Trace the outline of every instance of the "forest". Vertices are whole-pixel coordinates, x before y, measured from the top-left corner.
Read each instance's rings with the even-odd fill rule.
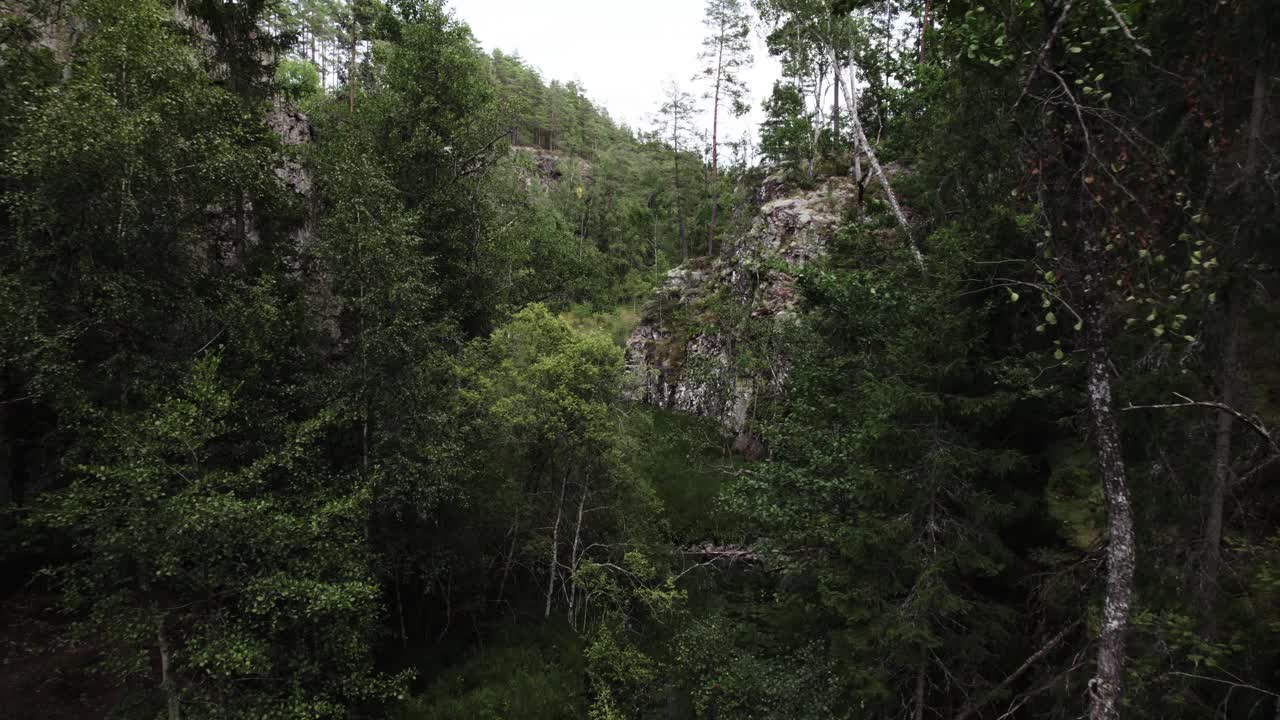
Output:
[[[582,84],[544,76],[533,57],[486,49],[447,0],[0,0],[0,717],[12,720],[451,720],[1116,720],[1120,718],[1280,720],[1280,6],[1268,0],[701,0],[703,48],[680,81],[632,90],[653,102],[651,120],[636,128],[613,118]],[[758,46],[782,69],[772,88],[748,87]],[[739,133],[754,93],[763,123]]]

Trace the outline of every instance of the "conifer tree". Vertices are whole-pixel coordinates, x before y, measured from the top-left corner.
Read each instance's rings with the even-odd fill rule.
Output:
[[[712,111],[711,150],[711,210],[708,246],[708,255],[715,255],[715,240],[718,229],[719,191],[719,127],[721,108],[725,105],[734,117],[740,117],[749,110],[745,101],[747,90],[742,72],[750,67],[752,61],[750,42],[751,22],[739,0],[707,0],[703,24],[707,33],[703,41],[703,50],[699,57],[704,66],[698,77],[707,87],[704,98],[711,101]]]
[[[691,95],[681,89],[678,84],[672,83],[665,88],[666,96],[659,110],[660,127],[658,132],[669,144],[670,160],[672,171],[673,198],[678,229],[679,244],[682,261],[689,260],[689,241],[687,232],[686,211],[682,178],[683,166],[680,154],[690,152],[693,148],[695,133],[695,127],[693,123],[694,101]]]

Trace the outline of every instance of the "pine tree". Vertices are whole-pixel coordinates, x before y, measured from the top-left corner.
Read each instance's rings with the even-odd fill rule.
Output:
[[[749,110],[744,100],[747,89],[741,73],[751,66],[750,20],[739,0],[708,0],[705,11],[704,26],[707,32],[700,57],[705,64],[698,78],[708,85],[704,98],[712,103],[711,160],[710,184],[712,189],[708,255],[715,255],[715,240],[718,228],[719,192],[719,124],[721,108],[726,104],[733,117],[740,117]]]
[[[678,230],[679,244],[682,260],[687,261],[689,257],[689,249],[682,177],[683,169],[680,155],[693,149],[695,130],[693,123],[694,99],[677,84],[673,83],[666,87],[666,97],[658,112],[661,124],[659,133],[669,144],[672,173],[671,178]]]

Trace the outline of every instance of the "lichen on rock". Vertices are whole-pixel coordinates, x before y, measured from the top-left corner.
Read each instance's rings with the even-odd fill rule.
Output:
[[[780,176],[771,176],[762,184],[761,197],[764,202],[750,230],[729,246],[724,257],[694,259],[671,270],[645,307],[644,312],[627,345],[627,361],[632,399],[658,408],[715,419],[728,431],[739,436],[734,448],[750,457],[763,457],[765,449],[749,429],[756,405],[762,397],[777,397],[783,390],[788,371],[787,357],[767,339],[778,336],[795,315],[799,300],[794,271],[826,255],[828,243],[842,222],[844,212],[856,196],[856,189],[848,178],[829,178],[810,190],[788,190]]]

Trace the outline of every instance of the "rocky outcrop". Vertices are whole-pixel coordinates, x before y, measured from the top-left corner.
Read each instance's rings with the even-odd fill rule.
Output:
[[[308,117],[278,98],[274,98],[266,119],[268,127],[276,134],[286,148],[305,145],[313,142],[315,138],[315,130]],[[287,189],[301,196],[310,197],[312,186],[312,176],[299,161],[287,152],[274,172]]]
[[[526,175],[526,189],[532,189],[536,184],[544,191],[550,191],[568,175],[581,181],[589,181],[592,171],[592,165],[584,159],[556,151],[550,151],[543,148],[530,146],[512,146],[512,155],[520,162],[527,163],[529,171]]]
[[[734,243],[723,257],[694,259],[672,270],[646,306],[641,321],[628,340],[627,359],[632,399],[663,409],[715,419],[737,436],[735,448],[747,456],[761,457],[766,450],[749,428],[759,400],[781,394],[788,372],[786,356],[777,346],[798,305],[795,270],[823,256],[857,190],[846,178],[831,178],[809,191],[789,191],[778,177],[769,177],[761,187],[762,206],[751,229]]]

